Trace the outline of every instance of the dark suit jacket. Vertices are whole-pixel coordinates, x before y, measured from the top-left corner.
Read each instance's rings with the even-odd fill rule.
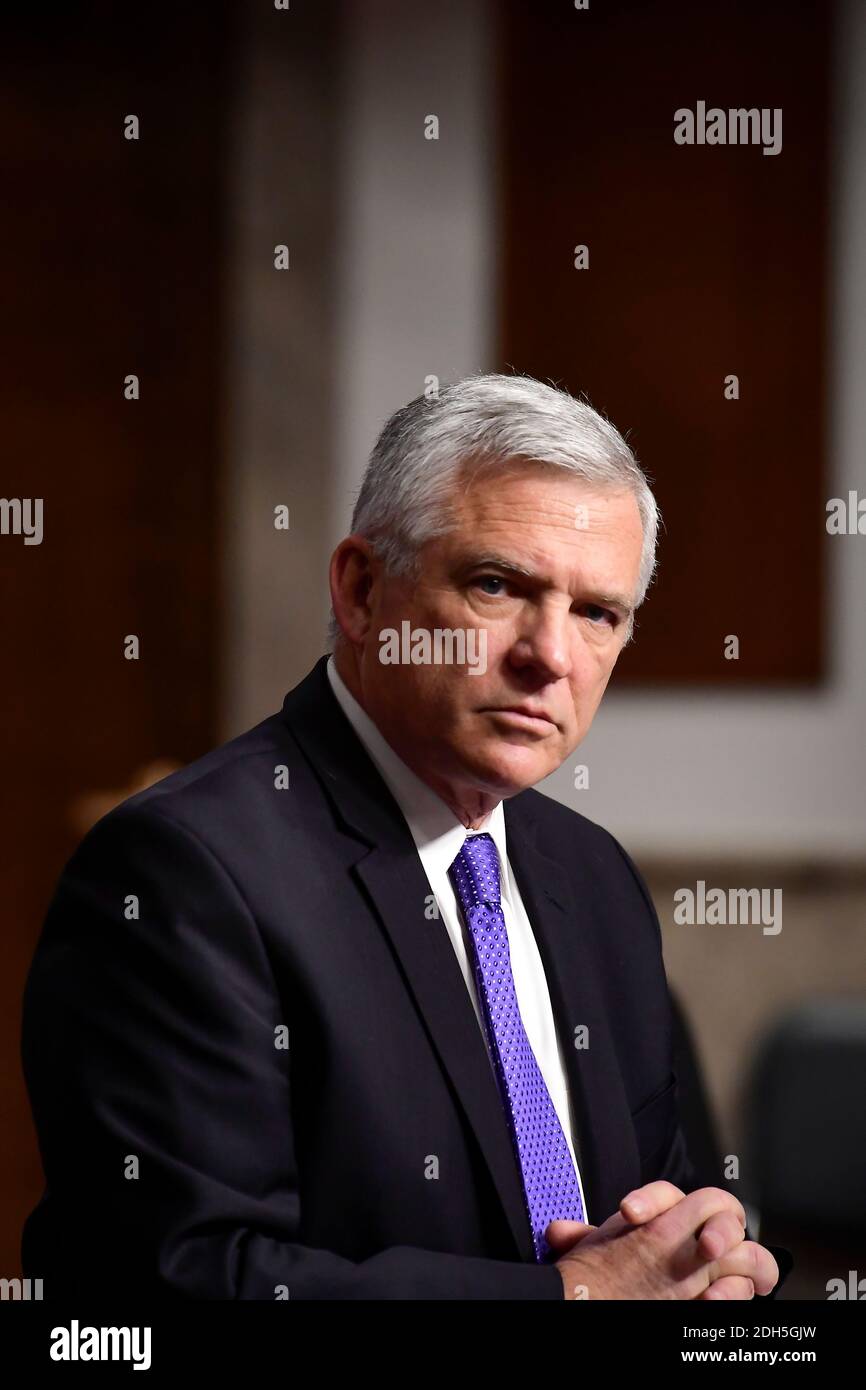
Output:
[[[24,1227],[24,1273],[45,1279],[45,1297],[119,1291],[160,1297],[273,1299],[281,1286],[291,1299],[562,1299],[557,1269],[535,1264],[517,1164],[488,1055],[448,935],[429,911],[430,889],[405,820],[333,697],[323,659],[287,697],[281,713],[118,807],[91,830],[63,873],[32,966],[25,995],[23,1057],[47,1179],[47,1193]],[[509,854],[538,941],[567,1066],[577,1129],[576,1144],[591,1222],[601,1225],[629,1189],[661,1176],[690,1191],[693,1175],[678,1119],[668,996],[657,918],[643,882],[626,853],[608,832],[532,789],[505,802]],[[588,1048],[572,1045],[580,1026],[588,1029]],[[275,1045],[284,1026],[289,1047]]]

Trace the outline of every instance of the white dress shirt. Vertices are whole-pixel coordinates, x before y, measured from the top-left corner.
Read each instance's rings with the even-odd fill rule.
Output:
[[[501,876],[500,889],[516,995],[524,1028],[558,1116],[578,1178],[585,1221],[589,1220],[572,1138],[572,1115],[566,1074],[539,949],[508,859],[503,803],[499,802],[475,831],[467,831],[444,801],[399,757],[341,679],[331,655],[326,670],[335,697],[403,813],[414,840],[444,926],[456,955],[484,1040],[487,1044],[467,942],[467,929],[448,871],[469,833],[487,833],[493,838],[499,857]]]

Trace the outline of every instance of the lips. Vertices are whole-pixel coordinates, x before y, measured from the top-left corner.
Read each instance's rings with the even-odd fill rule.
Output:
[[[524,717],[553,725],[555,722],[544,710],[527,705],[518,705],[506,707],[492,707],[488,712],[519,715]]]

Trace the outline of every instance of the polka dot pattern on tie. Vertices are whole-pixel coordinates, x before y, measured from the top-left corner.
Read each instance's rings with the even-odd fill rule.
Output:
[[[563,1130],[522,1022],[512,973],[507,930],[501,904],[499,855],[491,835],[483,833],[467,837],[449,872],[469,930],[479,1001],[504,1106],[521,1171],[536,1260],[544,1263],[553,1255],[543,1235],[547,1225],[553,1219],[584,1220],[579,1184]]]

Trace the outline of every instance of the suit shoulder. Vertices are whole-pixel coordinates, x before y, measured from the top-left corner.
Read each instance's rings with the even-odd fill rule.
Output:
[[[137,793],[122,804],[130,808],[179,799],[203,789],[211,782],[216,782],[227,793],[234,784],[242,783],[249,773],[251,765],[281,749],[287,750],[292,742],[287,727],[278,715],[272,715],[247,731],[209,751],[141,792]]]
[[[574,855],[576,845],[584,855],[588,855],[602,867],[613,868],[621,872],[625,868],[634,877],[645,895],[647,890],[641,874],[628,852],[610,831],[591,819],[549,796],[534,789],[529,789],[514,799],[537,821],[542,830],[542,837],[551,848],[560,851],[566,860]]]
[[[608,851],[621,848],[613,835],[601,825],[554,798],[535,789],[529,789],[514,799],[544,827],[545,832],[567,837],[573,846],[575,835],[586,845]]]
[[[86,841],[147,824],[179,827],[204,843],[214,844],[236,832],[240,820],[256,817],[256,811],[266,805],[274,792],[276,771],[285,764],[293,778],[300,769],[295,742],[280,715],[273,715],[249,730],[214,749],[143,790],[123,800],[96,823],[85,837]]]

